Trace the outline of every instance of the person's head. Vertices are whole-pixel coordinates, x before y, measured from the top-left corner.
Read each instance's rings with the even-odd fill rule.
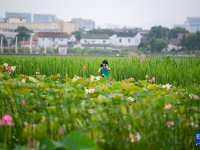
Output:
[[[105,59],[102,63],[104,68],[105,67],[108,65],[108,61],[106,60]]]

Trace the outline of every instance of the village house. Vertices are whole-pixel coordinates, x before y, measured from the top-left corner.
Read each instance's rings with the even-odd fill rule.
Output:
[[[53,47],[66,46],[67,48],[68,40],[68,34],[65,32],[39,32],[38,37],[38,44],[40,47],[44,47],[46,46],[48,48]]]

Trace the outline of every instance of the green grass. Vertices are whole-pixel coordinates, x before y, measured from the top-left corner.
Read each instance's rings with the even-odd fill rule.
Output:
[[[50,75],[56,75],[60,73],[63,79],[67,73],[71,79],[75,75],[81,76],[83,77],[93,75],[99,75],[98,70],[100,67],[100,63],[105,59],[107,59],[111,68],[110,74],[113,79],[118,80],[125,79],[133,77],[137,80],[145,79],[145,75],[148,74],[150,78],[155,77],[158,84],[163,83],[161,84],[170,83],[176,85],[185,85],[191,82],[195,78],[198,84],[200,81],[200,59],[193,59],[191,58],[187,59],[163,58],[148,58],[144,60],[140,60],[136,58],[116,57],[87,57],[53,56],[20,56],[0,55],[0,64],[7,63],[11,66],[16,66],[19,71],[14,73],[13,76],[20,74],[34,75],[38,68],[39,68],[41,74]],[[86,70],[82,70],[84,65],[86,66]],[[17,67],[21,64],[21,68]]]

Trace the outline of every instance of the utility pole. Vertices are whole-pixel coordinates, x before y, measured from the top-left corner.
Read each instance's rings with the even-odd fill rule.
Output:
[[[15,53],[18,54],[18,48],[17,45],[18,47],[17,43],[18,41],[16,36],[15,50]]]
[[[3,55],[3,36],[1,36],[1,52]]]
[[[24,36],[23,38],[23,51],[25,55],[24,44]]]
[[[32,54],[32,38],[30,34],[30,54]]]

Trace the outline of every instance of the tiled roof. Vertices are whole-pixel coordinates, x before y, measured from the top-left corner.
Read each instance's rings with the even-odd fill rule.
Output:
[[[170,39],[170,44],[174,45],[178,45],[180,42],[180,40],[178,39]]]
[[[38,39],[39,33],[36,33],[33,37],[33,41],[38,41]]]
[[[60,38],[67,38],[68,36],[69,35],[65,32],[39,32],[39,37],[47,37]]]
[[[74,35],[70,34],[69,34],[67,38],[68,38],[68,40]]]
[[[110,35],[108,34],[82,34],[81,37],[81,39],[109,39]]]
[[[30,41],[24,41],[24,45],[30,45]],[[31,45],[37,45],[35,41],[33,41],[32,40]],[[20,41],[20,45],[23,45],[23,41]]]
[[[132,37],[136,36],[138,32],[133,33],[131,32],[121,32],[117,34],[117,37]]]

